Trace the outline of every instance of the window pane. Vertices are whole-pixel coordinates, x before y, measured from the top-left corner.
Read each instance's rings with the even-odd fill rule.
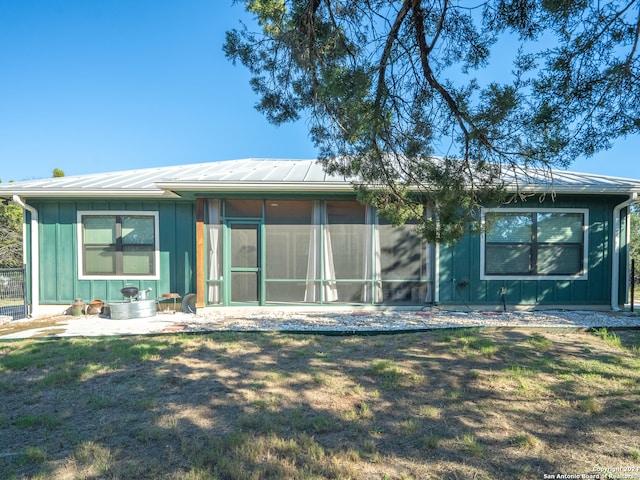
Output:
[[[278,302],[295,303],[304,301],[307,286],[305,281],[297,282],[272,282],[266,281],[266,302]]]
[[[109,215],[93,215],[89,213],[82,215],[83,240],[82,251],[83,273],[87,275],[152,275],[156,274],[155,255],[156,223],[154,214],[126,215],[126,212],[114,212]]]
[[[336,286],[338,294],[338,298],[340,302],[358,303],[363,301],[363,291],[365,287],[365,282],[337,282]]]
[[[422,279],[426,276],[425,265],[425,246],[416,233],[415,225],[406,225],[398,227],[386,223],[381,219],[378,228],[380,243],[380,257],[381,279],[386,280],[417,280]]]
[[[139,275],[152,275],[154,272],[154,251],[152,247],[143,246],[137,247],[128,247],[123,252],[123,274],[128,275],[138,274]]]
[[[221,225],[221,201],[218,199],[207,199],[205,202],[205,216],[207,232],[206,252],[207,264],[207,271],[206,275],[208,280],[222,280],[223,274],[222,266],[223,246],[223,229]],[[215,282],[206,282],[207,302],[210,304],[218,304],[223,301],[222,292],[222,282],[217,281]]]
[[[313,203],[309,201],[268,201],[266,203],[265,227],[266,237],[266,261],[265,270],[267,279],[306,279],[309,266],[309,254],[314,240],[313,235],[315,231],[311,224]],[[272,287],[272,292],[292,284],[287,284]],[[304,298],[304,288],[301,295],[294,299],[300,301]],[[270,292],[268,288],[267,293],[268,298]]]
[[[262,218],[262,200],[239,200],[231,199],[225,201],[225,215],[228,217],[241,217]]]
[[[581,245],[540,245],[538,249],[538,256],[537,260],[538,266],[538,274],[545,275],[571,275],[580,273],[582,270]]]
[[[357,279],[364,278],[365,270],[364,266],[366,251],[366,236],[371,234],[370,226],[365,225],[365,207],[358,202],[336,201],[326,203],[328,224],[327,229],[328,233],[324,242],[331,243],[330,247],[333,254],[333,262],[336,278],[341,279]],[[344,287],[338,290],[347,292],[350,287]],[[340,296],[341,300],[349,301],[349,298]]]
[[[538,213],[537,238],[538,242],[553,243],[565,242],[576,243],[582,243],[583,237],[582,231],[583,227],[583,214],[563,213]]]
[[[266,279],[306,279],[309,260],[310,244],[314,230],[310,225],[267,225],[265,229],[266,233]]]
[[[357,201],[329,201],[326,203],[328,222],[330,224],[365,224],[365,207]]]
[[[258,301],[258,273],[254,272],[231,272],[231,302],[254,302]]]
[[[379,299],[386,304],[411,305],[417,305],[426,303],[431,300],[428,296],[429,291],[427,283],[403,282],[383,282],[382,286],[383,298]]]
[[[222,267],[223,237],[222,233],[223,231],[221,225],[208,225],[208,249],[207,249],[209,265],[208,276],[210,280],[220,280],[222,276]]]
[[[486,248],[485,269],[487,274],[530,274],[531,268],[531,245],[511,245],[507,244],[499,245],[494,244],[492,245],[487,244]]]
[[[486,216],[488,228],[486,235],[486,242],[497,242],[520,243],[531,242],[532,236],[532,218],[530,214],[510,213],[488,213]]]
[[[154,245],[155,237],[154,239],[155,222],[153,217],[145,216],[122,216],[122,240],[124,244],[137,244]]]
[[[83,216],[84,232],[84,240],[85,244],[115,244],[116,233],[116,220],[114,216]]]
[[[258,239],[258,225],[252,224],[232,224],[230,231],[231,268],[258,268],[258,254],[259,250]]]
[[[313,202],[309,201],[293,201],[271,200],[267,200],[265,208],[265,220],[267,224],[302,225],[310,225],[312,218],[312,208]]]
[[[516,212],[490,212],[486,216],[489,231],[486,232],[485,256],[485,274],[512,275],[575,275],[583,273],[584,213],[548,211],[523,214]]]
[[[95,274],[115,274],[116,272],[115,247],[99,247],[89,246],[85,248],[84,269],[84,273],[88,275]]]

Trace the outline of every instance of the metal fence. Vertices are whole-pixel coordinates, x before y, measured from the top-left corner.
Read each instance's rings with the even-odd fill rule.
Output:
[[[25,287],[25,280],[26,268],[0,268],[0,324],[2,320],[15,320],[28,317],[28,308]]]

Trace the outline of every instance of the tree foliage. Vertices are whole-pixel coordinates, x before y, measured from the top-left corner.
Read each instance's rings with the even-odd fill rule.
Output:
[[[636,207],[631,209],[630,220],[631,220],[630,227],[630,258],[635,259],[636,261],[636,268],[640,270],[640,210]]]
[[[0,268],[8,268],[19,267],[23,265],[22,233],[23,211],[19,205],[6,201],[6,206],[4,203],[0,204]],[[52,178],[64,177],[64,171],[54,167],[52,174]]]
[[[274,125],[305,117],[326,171],[352,177],[362,199],[379,207],[386,216],[399,223],[410,218],[422,218],[422,232],[429,240],[452,241],[460,237],[479,206],[505,199],[501,183],[505,171],[521,171],[522,167],[535,168],[567,167],[577,156],[589,156],[610,147],[615,138],[638,133],[640,126],[640,89],[638,65],[639,1],[491,0],[477,3],[445,0],[243,0],[243,4],[257,22],[256,32],[245,26],[228,32],[224,48],[228,58],[246,66],[252,74],[251,85],[260,98],[257,107]],[[424,216],[427,203],[435,216]]]
[[[18,205],[12,204],[5,205],[0,203],[0,268],[10,268],[22,266],[22,210]]]

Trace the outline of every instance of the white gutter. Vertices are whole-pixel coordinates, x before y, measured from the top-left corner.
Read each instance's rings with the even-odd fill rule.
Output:
[[[614,207],[613,212],[613,234],[614,238],[612,254],[611,287],[611,309],[614,311],[619,311],[618,298],[620,286],[619,276],[620,272],[620,245],[621,241],[620,224],[620,211],[624,208],[628,207],[637,201],[637,193],[635,192],[628,197],[628,199]],[[628,230],[630,217],[628,211],[626,224]],[[627,276],[628,274],[628,259],[629,255],[627,249]]]
[[[38,246],[39,240],[38,232],[39,228],[39,216],[37,210],[33,207],[27,204],[17,195],[13,195],[12,199],[14,203],[18,204],[22,209],[31,213],[31,316],[36,316],[39,309],[39,250]],[[23,257],[25,264],[27,259],[26,234],[26,223],[23,221]]]

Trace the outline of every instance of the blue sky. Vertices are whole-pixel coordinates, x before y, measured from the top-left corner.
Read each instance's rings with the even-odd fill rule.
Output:
[[[275,127],[253,108],[257,98],[248,86],[249,75],[244,67],[231,65],[222,52],[225,31],[237,26],[244,13],[242,5],[233,5],[231,0],[0,0],[0,180],[5,181],[50,177],[54,168],[62,169],[67,176],[89,173],[254,157],[279,158],[316,158],[317,152],[309,140],[305,122]],[[634,138],[616,142],[614,148],[593,158],[575,161],[570,170],[640,179],[640,138]]]

